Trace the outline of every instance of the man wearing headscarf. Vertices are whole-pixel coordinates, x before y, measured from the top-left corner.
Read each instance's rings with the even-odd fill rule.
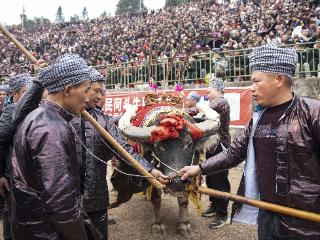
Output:
[[[209,86],[207,90],[207,94],[209,102],[203,102],[203,104],[208,103],[210,108],[217,112],[220,116],[220,120],[221,124],[219,129],[220,143],[217,148],[213,151],[206,151],[206,159],[218,154],[230,146],[230,136],[229,132],[230,116],[230,107],[228,102],[224,97],[224,84],[223,79],[219,78],[214,78],[209,82]],[[215,229],[223,226],[229,222],[227,209],[229,201],[225,199],[216,198],[211,196],[209,198],[210,204],[209,208],[204,212],[202,214],[203,217],[214,217],[208,227]],[[206,176],[206,183],[209,188],[226,192],[230,192],[230,184],[228,178],[228,170],[225,170],[218,173]],[[189,114],[194,115],[200,111],[198,109],[193,107],[194,108],[189,109]]]
[[[251,78],[253,83],[251,88],[254,100],[260,107],[253,115],[252,119],[243,132],[233,142],[227,150],[209,159],[198,166],[181,168],[182,180],[195,175],[213,173],[225,169],[231,168],[246,160],[244,174],[237,194],[248,197],[320,214],[320,153],[319,148],[320,144],[320,101],[300,97],[292,92],[293,79],[298,59],[296,50],[287,48],[278,48],[274,42],[271,43],[254,49],[250,56],[250,65],[252,72]],[[315,240],[320,239],[320,223],[303,220],[298,218],[260,209],[235,202],[233,206],[233,220],[240,222],[252,224],[258,224],[258,240],[275,239],[286,239],[295,240],[302,239]]]
[[[220,116],[220,122],[221,124],[219,129],[220,143],[217,148],[214,152],[207,152],[206,155],[207,159],[214,156],[218,154],[230,146],[231,137],[229,132],[230,116],[230,107],[228,102],[224,97],[224,88],[225,90],[223,79],[219,78],[214,78],[210,81],[207,93],[210,108],[216,111]],[[229,223],[228,212],[228,207],[229,201],[225,199],[215,198],[210,195],[209,200],[211,204],[207,210],[201,215],[204,217],[209,217],[213,216],[213,219],[209,226],[209,227],[214,229],[219,228],[228,223]],[[228,170],[225,170],[218,173],[206,176],[206,182],[208,187],[213,189],[218,190],[225,192],[230,192],[230,183],[228,179]]]
[[[47,68],[40,70],[39,78],[43,85],[47,89],[49,94],[46,100],[26,117],[18,128],[14,138],[11,177],[12,239],[26,239],[30,240],[43,239],[102,239],[94,228],[88,227],[91,231],[86,232],[85,220],[80,207],[80,186],[79,167],[76,155],[75,137],[69,124],[74,115],[79,115],[84,109],[88,100],[88,92],[90,88],[90,70],[84,60],[77,55],[68,54],[58,58],[55,63]]]
[[[8,82],[10,99],[10,103],[16,103],[22,96],[27,89],[28,85],[30,87],[31,84],[34,79],[35,78],[31,77],[28,73],[22,73],[24,74],[19,74],[12,77],[10,79]]]
[[[198,112],[199,112],[197,107],[196,106],[197,103],[200,102],[201,97],[196,91],[192,91],[187,95],[186,100],[184,107],[184,111],[189,114],[189,115],[194,118],[197,114],[200,116],[200,112],[199,115]]]
[[[188,110],[188,108],[192,108],[196,106],[196,104],[200,101],[201,97],[196,91],[193,91],[189,93],[186,99],[186,104],[185,106]]]
[[[104,83],[102,89],[101,94],[101,98],[98,104],[97,105],[98,109],[99,109],[103,112],[105,112],[105,106],[106,100],[107,90],[105,85]]]
[[[10,209],[9,194],[10,164],[12,152],[12,142],[14,129],[13,122],[13,117],[16,107],[16,105],[23,95],[27,88],[35,79],[28,74],[24,73],[11,77],[9,81],[8,87],[6,91],[9,95],[9,100],[4,108],[2,113],[0,117],[0,195],[6,199],[5,206],[3,213],[3,239],[7,240],[13,238],[11,237],[10,218]]]
[[[8,85],[2,84],[0,86],[0,117],[4,106],[5,97],[7,96],[8,89]]]
[[[108,191],[106,177],[106,162],[114,156],[119,156],[116,150],[111,147],[93,127],[87,120],[79,117],[72,120],[71,123],[74,128],[76,135],[77,153],[77,157],[80,164],[80,179],[82,207],[96,228],[104,235],[104,239],[108,239],[108,224],[107,226],[108,215],[107,211],[109,203]],[[97,106],[101,99],[103,88],[103,76],[96,70],[91,67],[90,72],[91,88],[88,94],[88,102],[85,109],[110,133],[112,137],[134,157],[146,170],[151,172],[155,177],[166,178],[161,172],[154,168],[154,166],[136,153],[124,138],[121,132],[113,122],[113,118],[103,113]]]
[[[7,97],[8,89],[8,85],[6,84],[1,84],[0,87],[0,117],[4,108],[5,102],[5,98]],[[8,211],[7,207],[5,205],[5,198],[2,196],[0,196],[0,211],[2,216],[5,217],[7,215]],[[0,156],[2,156],[3,152],[2,155],[0,152]],[[1,128],[0,130],[0,135],[1,133]],[[0,159],[0,163],[2,162]],[[2,157],[0,157],[0,158],[4,158]],[[0,120],[1,122],[1,117]],[[1,151],[1,146],[0,149]],[[4,220],[3,223],[5,222]],[[4,230],[4,225],[3,228]]]

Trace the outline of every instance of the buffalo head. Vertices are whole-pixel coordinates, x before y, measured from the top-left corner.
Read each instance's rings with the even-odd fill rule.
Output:
[[[154,118],[142,127],[133,126],[130,121],[136,110],[134,106],[130,106],[119,122],[119,127],[127,138],[136,142],[140,143],[143,149],[143,155],[147,160],[151,161],[166,175],[174,179],[174,191],[183,190],[183,185],[176,182],[177,172],[174,170],[178,170],[187,165],[196,164],[198,160],[199,152],[215,149],[219,142],[219,137],[217,133],[220,126],[220,120],[219,115],[215,112],[210,112],[210,118],[197,124],[188,114],[180,111],[180,117],[176,114],[177,112],[175,107],[165,107],[156,114]],[[168,128],[168,124],[174,125],[179,120],[180,125],[176,124],[174,128]],[[202,134],[194,134],[194,131],[199,132]],[[160,135],[154,134],[160,132]]]

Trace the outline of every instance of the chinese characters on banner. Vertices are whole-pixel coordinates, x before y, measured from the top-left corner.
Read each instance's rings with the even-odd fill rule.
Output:
[[[252,110],[252,100],[251,91],[247,88],[226,88],[224,97],[226,98],[229,103],[230,107],[230,111],[231,125],[246,125],[251,118]],[[140,91],[138,92],[120,92],[111,94],[106,96],[105,110],[106,114],[109,114],[115,116],[122,114],[124,111],[123,105],[130,104],[140,106],[144,106],[144,97],[147,92],[145,91]],[[196,91],[202,96],[206,96],[206,89],[188,89],[184,91],[184,98],[192,91]],[[165,92],[177,96],[180,94],[172,90],[170,91],[156,91],[159,92]]]

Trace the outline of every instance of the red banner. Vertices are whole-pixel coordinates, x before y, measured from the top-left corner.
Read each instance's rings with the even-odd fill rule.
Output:
[[[231,125],[236,125],[241,126],[246,125],[250,121],[252,112],[252,97],[250,89],[246,88],[226,88],[224,96],[229,103],[230,107],[230,111]],[[123,106],[126,104],[138,105],[139,106],[144,106],[144,97],[147,92],[145,91],[140,91],[136,92],[122,92],[112,93],[106,96],[105,111],[108,114],[116,116],[124,112]],[[198,91],[199,95],[204,96],[207,94],[206,89],[186,89],[183,91],[184,95],[184,100],[191,91]],[[180,94],[174,90],[162,91],[158,91],[159,92],[165,92],[177,96]]]

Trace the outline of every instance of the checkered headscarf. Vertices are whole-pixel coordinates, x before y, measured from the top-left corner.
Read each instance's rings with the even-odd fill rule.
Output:
[[[97,70],[92,67],[88,67],[90,68],[90,78],[91,82],[102,82],[104,81],[103,77]]]
[[[298,61],[298,56],[296,50],[289,48],[278,48],[275,40],[270,43],[260,47],[255,48],[252,52],[249,57],[251,71],[257,71],[274,74],[282,74],[287,76],[291,79],[294,75]]]
[[[49,93],[55,93],[63,90],[68,85],[76,85],[80,84],[86,80],[90,80],[90,70],[85,60],[78,55],[74,54],[66,54],[61,56],[56,59],[55,63],[44,69],[41,69],[39,73],[39,78],[42,82],[43,86],[47,89]]]
[[[201,96],[195,91],[193,91],[189,93],[187,97],[188,100],[194,100],[195,102],[199,102],[201,98]]]
[[[11,77],[8,82],[9,88],[9,92],[11,92],[11,93],[19,91],[22,87],[26,86],[26,87],[30,86],[32,82],[34,79],[33,77],[26,73],[22,73],[24,74],[19,74]]]
[[[3,92],[8,93],[9,91],[9,86],[6,84],[0,84],[0,91]]]
[[[217,89],[221,91],[221,92],[225,92],[224,91],[225,88],[223,79],[219,78],[212,78],[212,79],[209,83],[209,87]]]

